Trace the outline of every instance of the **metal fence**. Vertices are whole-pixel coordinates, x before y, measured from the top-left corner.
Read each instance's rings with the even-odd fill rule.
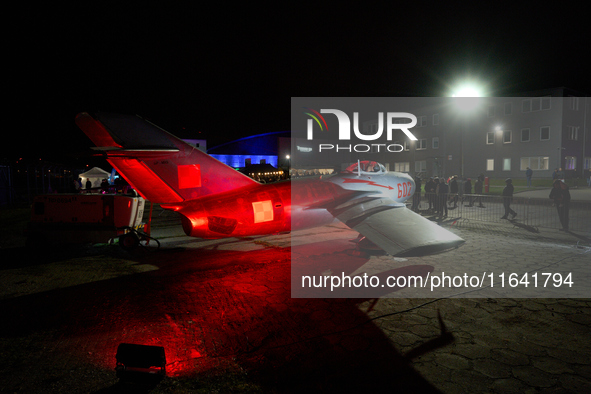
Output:
[[[448,218],[454,218],[477,221],[502,223],[509,220],[517,226],[526,227],[530,230],[536,231],[540,228],[562,229],[557,209],[551,199],[528,198],[515,196],[511,200],[510,208],[517,213],[513,220],[511,214],[507,219],[503,219],[505,212],[502,196],[471,195],[449,195],[446,201],[448,208]],[[571,201],[569,209],[569,231],[591,233],[591,202],[583,201]],[[422,215],[435,214],[437,198],[429,204],[429,195],[422,195],[419,210]],[[430,205],[435,209],[430,210]],[[455,206],[453,202],[457,198]]]

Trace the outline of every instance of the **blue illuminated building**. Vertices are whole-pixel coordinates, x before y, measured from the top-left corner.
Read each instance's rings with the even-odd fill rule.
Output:
[[[290,131],[284,132],[271,132],[242,138],[208,149],[207,153],[218,160],[233,168],[243,168],[249,164],[259,164],[263,163],[270,164],[275,167],[288,166],[289,162],[285,157],[290,154]]]

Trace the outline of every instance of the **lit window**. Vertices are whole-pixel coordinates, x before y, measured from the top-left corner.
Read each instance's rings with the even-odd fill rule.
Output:
[[[525,171],[528,167],[534,170],[549,170],[549,157],[522,157],[520,161],[520,170]]]
[[[416,161],[415,164],[415,171],[416,173],[425,172],[427,169],[427,165],[426,161]]]
[[[486,170],[489,171],[494,171],[494,159],[487,159],[486,166]]]
[[[394,167],[394,171],[399,172],[409,172],[409,162],[401,162],[399,163],[395,163]]]
[[[503,171],[510,171],[511,169],[511,159],[509,158],[504,158],[503,161]]]
[[[571,140],[575,141],[578,140],[578,129],[580,128],[573,126],[568,126],[566,127],[568,139]]]

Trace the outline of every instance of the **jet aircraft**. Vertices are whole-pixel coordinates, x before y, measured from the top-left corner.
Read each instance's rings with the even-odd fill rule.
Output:
[[[107,160],[141,196],[165,209],[176,211],[181,215],[183,229],[187,235],[211,239],[283,233],[328,224],[338,219],[392,256],[418,256],[442,252],[460,246],[464,240],[447,230],[406,208],[404,201],[412,197],[415,191],[415,183],[411,177],[402,173],[387,171],[383,165],[370,161],[360,161],[348,167],[344,172],[328,176],[296,179],[267,184],[262,184],[229,167],[139,116],[99,113],[94,117],[85,112],[77,115],[75,122],[105,156]]]

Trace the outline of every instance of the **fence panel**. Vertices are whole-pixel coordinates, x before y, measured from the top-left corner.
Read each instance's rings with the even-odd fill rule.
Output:
[[[471,195],[458,196],[456,208],[453,203],[455,195],[450,195],[447,200],[448,208],[448,217],[478,221],[499,223],[507,221],[503,218],[505,214],[504,201],[503,196]],[[510,214],[506,220],[514,220],[516,224],[528,226],[533,229],[544,228],[562,229],[557,209],[552,200],[520,197],[516,196],[511,198],[510,207],[517,215],[513,218]],[[591,202],[583,201],[571,201],[569,212],[569,230],[591,233]],[[429,210],[429,195],[421,197],[421,203],[419,207],[420,212],[424,214],[435,214],[434,209]],[[436,209],[435,203],[430,205]]]

